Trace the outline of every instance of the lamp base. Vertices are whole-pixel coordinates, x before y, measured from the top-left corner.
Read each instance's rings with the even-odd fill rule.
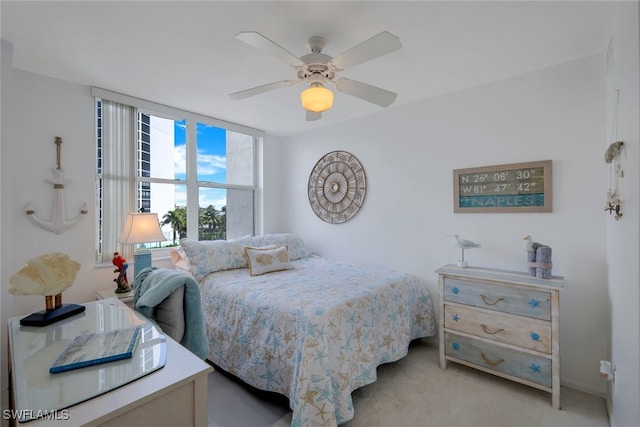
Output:
[[[137,250],[134,254],[134,279],[144,268],[151,267],[152,263],[152,259],[151,252],[147,249],[145,250]]]
[[[32,314],[20,320],[20,324],[24,326],[30,326],[43,327],[74,315],[85,311],[85,306],[76,304],[64,304],[61,306],[51,310],[43,310]]]

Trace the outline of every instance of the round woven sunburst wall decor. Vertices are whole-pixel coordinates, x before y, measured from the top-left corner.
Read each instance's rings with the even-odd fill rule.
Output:
[[[311,172],[308,183],[308,196],[311,207],[316,215],[323,221],[334,224],[346,222],[357,214],[364,201],[366,192],[366,178],[364,170],[358,159],[348,152],[340,151],[333,151],[323,156],[316,164]]]

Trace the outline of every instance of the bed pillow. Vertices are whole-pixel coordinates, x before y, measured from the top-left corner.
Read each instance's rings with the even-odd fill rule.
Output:
[[[266,273],[284,270],[289,270],[294,268],[291,263],[286,245],[274,247],[262,247],[258,248],[252,247],[245,247],[244,249],[248,262],[250,275],[253,276],[261,275]]]
[[[190,275],[191,273],[191,269],[186,255],[182,247],[173,247],[169,250],[171,258],[176,269]]]
[[[247,262],[243,250],[245,246],[252,244],[252,236],[246,236],[240,239],[228,240],[198,241],[187,239],[181,239],[180,245],[186,256],[190,270],[190,274],[198,281],[202,280],[206,275],[217,271],[234,269],[247,267]]]
[[[252,246],[257,247],[263,247],[269,245],[277,245],[281,246],[283,245],[287,246],[290,260],[295,260],[308,257],[312,254],[305,246],[303,240],[300,236],[290,233],[282,233],[278,234],[267,234],[253,237],[252,242]]]

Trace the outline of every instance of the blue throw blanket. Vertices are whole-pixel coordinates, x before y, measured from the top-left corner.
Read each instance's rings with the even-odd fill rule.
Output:
[[[185,289],[184,298],[185,322],[185,332],[180,344],[188,349],[202,359],[206,358],[208,351],[208,344],[204,317],[202,312],[200,290],[198,283],[190,276],[176,270],[166,269],[158,269],[154,267],[149,267],[142,270],[136,277],[132,285],[134,292],[134,309],[155,322],[154,308],[178,288],[184,284]]]

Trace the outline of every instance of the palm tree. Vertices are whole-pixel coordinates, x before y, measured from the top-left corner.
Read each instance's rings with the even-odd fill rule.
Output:
[[[200,208],[199,217],[201,236],[200,235],[201,240],[209,240],[216,237],[216,231],[220,223],[219,218],[219,213],[213,205],[209,205],[208,207],[201,209]]]
[[[221,239],[226,239],[226,205],[221,208],[220,214],[218,217],[218,224],[220,231]]]
[[[176,245],[177,243],[177,237],[182,238],[186,233],[186,207],[180,206],[181,207],[176,207],[176,209],[172,211],[168,211],[163,217],[161,225],[171,225],[173,232],[173,244]]]

